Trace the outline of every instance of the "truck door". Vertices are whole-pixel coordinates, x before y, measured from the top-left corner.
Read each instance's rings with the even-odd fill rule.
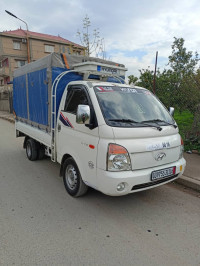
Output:
[[[96,168],[97,152],[99,137],[98,127],[94,110],[92,103],[90,99],[89,94],[85,86],[81,85],[72,85],[68,87],[66,96],[63,100],[62,104],[63,108],[60,109],[58,117],[57,136],[57,154],[58,158],[62,159],[65,154],[68,154],[73,157],[77,164],[83,180],[89,185],[95,187],[96,185]],[[85,125],[76,123],[76,116],[77,108],[79,104],[89,105],[91,113],[91,123],[93,123],[93,129],[91,129]]]

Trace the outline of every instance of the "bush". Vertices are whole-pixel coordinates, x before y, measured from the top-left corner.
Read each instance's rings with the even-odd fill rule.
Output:
[[[184,112],[175,111],[175,113],[174,117],[177,123],[179,128],[179,132],[184,141],[184,143],[185,151],[192,150],[198,150],[200,153],[200,131],[197,129],[193,127],[194,123],[194,115],[189,111],[182,111]]]

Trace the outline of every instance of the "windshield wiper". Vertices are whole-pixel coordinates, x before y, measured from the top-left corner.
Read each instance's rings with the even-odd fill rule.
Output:
[[[137,123],[135,124],[139,123],[141,123],[134,120],[128,119],[108,119],[108,121],[118,122],[127,123]]]
[[[108,119],[108,121],[119,122],[125,123],[129,123],[133,124],[132,123],[145,125],[155,128],[160,131],[162,130],[162,128],[158,126],[152,126],[152,125],[145,122],[146,121],[139,122],[134,120],[128,119]]]
[[[155,119],[151,120],[143,121],[144,123],[149,122],[153,122],[157,123],[158,122],[162,122],[168,125],[170,125],[174,127],[175,128],[177,128],[177,125],[170,123],[164,120],[158,119]]]

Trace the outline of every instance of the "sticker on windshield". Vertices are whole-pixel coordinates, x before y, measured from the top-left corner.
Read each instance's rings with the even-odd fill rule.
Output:
[[[166,148],[170,148],[170,143],[168,142],[164,142],[160,143],[150,144],[146,146],[146,150],[149,151],[157,150]]]
[[[136,89],[130,88],[121,88],[119,89],[123,92],[130,93],[137,93]]]
[[[149,91],[144,91],[144,94],[149,95],[151,95],[151,92]]]
[[[136,93],[151,94],[148,90],[137,88],[126,87],[114,86],[97,86],[95,87],[94,88],[96,93],[103,92],[120,92],[129,94],[132,93]]]
[[[113,91],[113,88],[111,87],[96,87],[97,90],[101,92],[108,92]]]

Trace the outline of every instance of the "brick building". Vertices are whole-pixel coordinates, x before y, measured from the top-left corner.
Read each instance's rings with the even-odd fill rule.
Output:
[[[28,59],[28,44],[29,42],[30,58],[30,62],[34,61],[47,55],[53,52],[75,54],[85,54],[85,47],[82,46],[65,39],[59,36],[55,36],[44,34],[19,29],[17,30],[0,32],[0,87],[4,86],[8,83],[13,80],[13,71],[17,68],[27,63]],[[27,44],[27,36],[29,41]]]

